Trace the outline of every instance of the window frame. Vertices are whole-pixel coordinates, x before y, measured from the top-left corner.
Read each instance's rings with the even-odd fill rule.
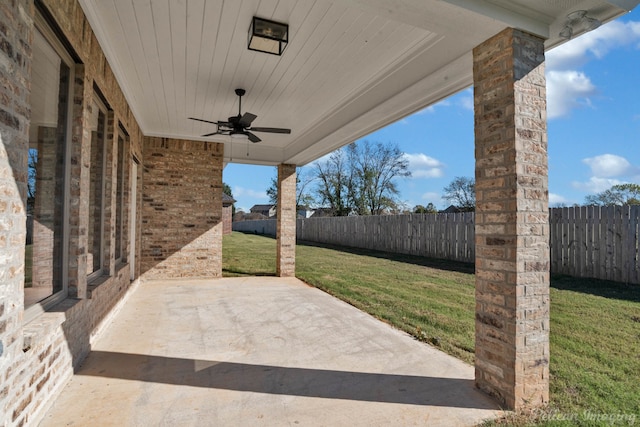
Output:
[[[59,57],[61,61],[69,69],[66,120],[65,127],[64,150],[63,196],[65,201],[63,205],[62,255],[61,263],[62,289],[24,309],[23,315],[25,323],[31,321],[63,300],[68,297],[69,269],[69,238],[70,234],[69,223],[71,166],[70,166],[72,139],[74,99],[74,87],[76,62],[64,46],[63,41],[57,36],[40,11],[36,9],[34,19],[34,31],[38,31]],[[24,293],[24,280],[23,282],[23,295]]]
[[[127,219],[127,189],[128,187],[127,172],[130,167],[129,160],[129,152],[128,148],[130,143],[129,135],[120,122],[117,127],[115,161],[116,173],[115,188],[116,186],[115,199],[114,226],[115,227],[114,252],[114,263],[117,269],[128,262],[128,257],[126,252],[127,246],[126,224],[128,223]],[[121,220],[118,228],[118,216]],[[121,253],[118,256],[118,245]],[[120,196],[117,194],[120,190]]]
[[[105,223],[107,219],[105,212],[107,204],[110,199],[106,193],[106,184],[108,179],[107,170],[108,146],[110,142],[108,137],[111,133],[109,126],[109,116],[110,110],[106,104],[101,98],[98,93],[94,91],[93,102],[98,108],[98,121],[101,113],[104,115],[104,126],[102,142],[102,154],[101,158],[102,162],[101,173],[101,188],[100,225],[100,265],[97,270],[87,273],[87,283],[105,275],[109,275],[109,272],[104,270],[106,263],[105,257],[109,255],[106,250],[107,249],[106,242],[108,236],[105,236]]]

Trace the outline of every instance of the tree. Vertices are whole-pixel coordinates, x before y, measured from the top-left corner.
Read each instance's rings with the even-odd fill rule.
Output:
[[[472,178],[464,177],[455,177],[453,181],[442,190],[444,191],[443,198],[447,200],[458,208],[463,211],[475,211],[475,183]]]
[[[626,184],[622,184],[614,185],[609,189],[594,195],[588,195],[585,199],[587,205],[597,205],[601,206],[612,205],[640,205],[640,184],[628,183]]]
[[[316,198],[321,205],[327,205],[332,211],[335,216],[347,216],[352,211],[353,175],[348,164],[346,151],[343,147],[332,153],[328,159],[322,162],[315,162],[315,174],[318,184],[316,190]]]
[[[223,193],[228,195],[229,196],[233,198],[232,190],[230,186],[226,183],[223,182]]]
[[[230,186],[226,183],[223,182],[223,193],[227,195],[232,198],[233,198],[232,190]],[[234,203],[232,206],[232,216],[234,216],[236,212],[236,208]]]
[[[353,143],[349,147],[351,165],[356,178],[354,195],[357,209],[359,214],[381,215],[385,210],[397,210],[399,202],[398,198],[399,192],[394,179],[398,177],[407,177],[412,174],[408,169],[408,161],[397,145],[385,145],[379,142],[371,143],[366,140],[360,144]]]
[[[316,163],[316,176],[318,183],[316,190],[317,198],[321,204],[328,204],[336,216],[342,216],[354,213],[361,215],[373,214],[379,215],[385,212],[397,212],[401,204],[398,197],[399,193],[395,178],[410,176],[409,165],[407,160],[396,144],[392,145],[364,142],[354,143],[333,152],[327,161]]]
[[[438,212],[434,204],[432,203],[428,203],[427,206],[420,205],[416,205],[414,209],[414,213],[436,213]]]
[[[308,187],[315,178],[315,177],[309,175],[304,168],[298,167],[296,170],[296,209],[298,210],[303,207],[309,207],[313,202],[313,197],[308,192]],[[275,205],[277,204],[278,195],[277,184],[277,168],[276,171],[276,177],[271,178],[271,183],[266,192],[271,203]]]

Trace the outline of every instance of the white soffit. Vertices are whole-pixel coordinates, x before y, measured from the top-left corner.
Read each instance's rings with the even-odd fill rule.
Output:
[[[134,113],[145,135],[225,142],[225,161],[264,164],[288,162],[303,165],[335,149],[469,86],[472,82],[471,49],[510,25],[549,38],[548,47],[560,42],[554,35],[567,13],[578,9],[593,10],[603,22],[622,13],[620,6],[598,0],[515,0],[319,0],[79,0]],[[216,122],[237,114],[238,108],[235,87],[247,89],[241,109],[257,115],[254,126],[291,128],[291,135],[256,133],[263,141],[257,144],[233,142],[228,136],[199,137],[215,130],[215,126],[186,119],[192,116]],[[247,50],[247,33],[253,15],[289,24],[289,43],[282,57]]]

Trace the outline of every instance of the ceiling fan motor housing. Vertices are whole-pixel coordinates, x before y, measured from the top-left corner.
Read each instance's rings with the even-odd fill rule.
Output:
[[[241,88],[237,88],[234,93],[239,97],[238,104],[238,116],[233,116],[228,118],[228,122],[214,121],[190,117],[188,119],[214,124],[218,126],[218,131],[203,135],[203,137],[214,135],[230,135],[233,137],[246,139],[247,138],[252,142],[256,143],[262,140],[251,132],[253,131],[260,132],[290,134],[291,129],[277,128],[258,127],[252,129],[251,124],[258,116],[248,112],[242,113],[242,97],[247,92]]]

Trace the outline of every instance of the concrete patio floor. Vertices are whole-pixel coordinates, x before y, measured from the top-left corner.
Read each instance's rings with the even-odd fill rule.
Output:
[[[210,280],[175,280],[145,282],[139,285],[93,347],[92,351],[45,416],[41,426],[183,426],[279,426],[283,425],[316,426],[368,426],[389,425],[470,426],[501,414],[495,402],[474,388],[474,368],[425,344],[421,343],[345,303],[294,278],[251,277]]]

